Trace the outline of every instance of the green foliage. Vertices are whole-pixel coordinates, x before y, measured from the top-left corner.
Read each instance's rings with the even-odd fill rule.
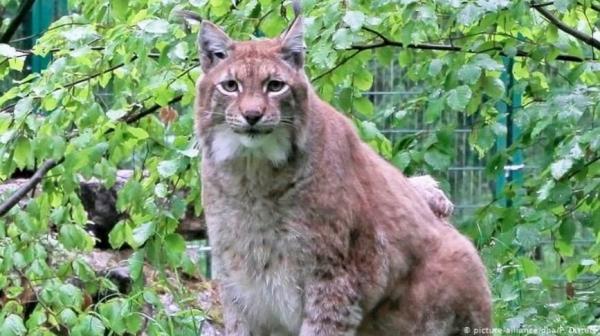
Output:
[[[0,80],[13,80],[0,97],[0,181],[6,180],[16,169],[39,167],[45,160],[64,160],[47,174],[36,197],[23,209],[15,208],[0,220],[0,285],[11,300],[0,309],[0,335],[47,335],[49,327],[66,326],[73,335],[136,332],[142,328],[141,305],[152,305],[156,315],[148,323],[148,335],[195,335],[205,314],[195,309],[186,309],[183,299],[179,313],[167,312],[156,294],[159,288],[143,286],[141,266],[144,260],[159,270],[187,271],[200,268],[185,253],[185,241],[174,231],[189,204],[200,214],[198,159],[191,108],[195,93],[195,79],[200,76],[195,45],[197,26],[187,27],[171,14],[176,8],[192,10],[220,25],[235,38],[247,39],[254,35],[276,36],[292,18],[291,8],[270,0],[232,2],[227,0],[156,1],[144,0],[70,0],[71,13],[54,22],[30,51],[35,55],[51,55],[52,62],[43,73],[24,75],[24,59],[30,52],[0,43]],[[352,117],[365,141],[406,173],[428,172],[442,179],[456,159],[454,135],[459,117],[469,119],[468,147],[485,166],[485,179],[492,184],[516,154],[524,154],[526,167],[522,178],[507,182],[482,206],[458,221],[461,230],[475,241],[486,262],[495,299],[495,321],[500,328],[598,325],[598,287],[584,282],[598,277],[600,270],[600,192],[599,63],[592,61],[600,52],[544,20],[529,1],[380,0],[370,1],[304,0],[307,50],[307,71],[321,97]],[[92,308],[82,309],[80,290],[65,281],[75,275],[89,287],[98,286],[89,265],[77,255],[90,250],[94,243],[83,228],[88,219],[77,194],[79,176],[99,179],[106,187],[114,186],[116,169],[134,169],[134,177],[119,191],[117,209],[126,214],[109,235],[114,248],[127,244],[137,249],[129,261],[135,288],[130,296],[110,299]],[[600,14],[594,1],[557,1],[545,7],[566,25],[597,37]],[[413,90],[412,96],[381,104],[365,93],[382,83],[377,70],[390,64],[400,68],[393,90]],[[41,288],[41,304],[25,321],[18,297],[29,285]],[[512,95],[522,92],[522,107],[513,109],[515,133],[508,146],[496,146],[511,136],[505,124],[506,110],[497,107],[503,103],[512,104]],[[430,131],[395,136],[383,130],[407,128],[420,115]],[[177,106],[181,117],[165,124],[152,112],[166,106]],[[72,255],[60,258],[47,238],[51,226],[56,228],[58,243]],[[182,290],[169,287],[165,279],[163,285],[177,298],[183,297]],[[565,294],[565,282],[579,290],[575,296]],[[514,62],[511,80],[506,65],[510,57]],[[174,191],[187,189],[185,198]]]

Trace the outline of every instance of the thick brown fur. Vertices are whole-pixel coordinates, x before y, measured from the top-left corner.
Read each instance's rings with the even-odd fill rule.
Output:
[[[236,43],[212,23],[203,21],[199,42],[204,75],[199,80],[196,106],[198,135],[203,146],[202,173],[203,199],[210,240],[213,247],[215,272],[221,286],[226,335],[461,335],[464,331],[490,327],[490,296],[484,268],[473,245],[443,218],[451,209],[446,204],[435,210],[440,199],[427,182],[409,180],[360,140],[351,122],[316,95],[303,70],[302,19],[298,18],[280,38]]]

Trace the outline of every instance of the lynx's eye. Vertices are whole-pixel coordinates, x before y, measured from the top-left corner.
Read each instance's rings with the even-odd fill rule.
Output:
[[[220,83],[219,85],[224,91],[229,92],[237,92],[239,88],[238,85],[238,83],[234,80],[227,80],[225,81]]]
[[[280,92],[284,89],[286,88],[286,84],[284,82],[276,80],[272,80],[268,82],[266,87],[267,91],[268,92],[275,93]]]

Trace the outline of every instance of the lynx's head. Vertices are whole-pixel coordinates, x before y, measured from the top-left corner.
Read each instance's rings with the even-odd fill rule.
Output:
[[[304,49],[302,19],[298,16],[281,36],[273,39],[246,41],[235,41],[214,24],[203,20],[198,40],[202,68],[204,73],[198,83],[197,110],[198,131],[204,147],[205,155],[217,162],[222,162],[242,156],[251,156],[269,161],[276,165],[280,165],[286,162],[303,126],[309,84],[303,69],[304,61]]]

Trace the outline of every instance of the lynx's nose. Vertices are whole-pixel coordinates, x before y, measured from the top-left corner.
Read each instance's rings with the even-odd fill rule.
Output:
[[[248,110],[243,113],[243,116],[247,123],[251,126],[253,126],[259,122],[263,115],[260,111],[256,110]]]

